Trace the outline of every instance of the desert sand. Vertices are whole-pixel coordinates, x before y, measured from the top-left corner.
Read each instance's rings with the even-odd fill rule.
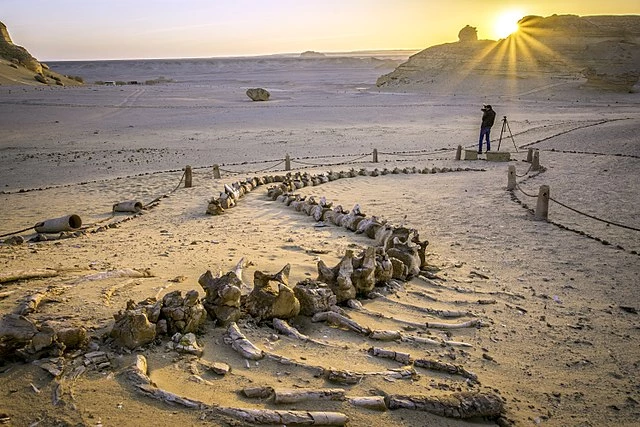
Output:
[[[45,219],[76,213],[88,228],[78,237],[44,242],[0,245],[0,270],[5,273],[51,268],[56,276],[1,283],[0,314],[13,313],[24,299],[39,291],[48,295],[29,319],[85,326],[91,338],[90,348],[65,355],[65,372],[58,378],[32,363],[5,360],[0,367],[0,412],[9,425],[246,425],[210,412],[170,405],[139,395],[123,373],[139,353],[148,359],[150,379],[164,390],[211,405],[254,408],[340,411],[348,416],[351,426],[495,425],[496,419],[457,420],[405,409],[382,412],[354,407],[345,401],[316,401],[278,405],[267,399],[248,399],[238,392],[245,387],[266,386],[285,389],[342,387],[349,396],[392,394],[429,395],[470,390],[497,393],[505,403],[501,423],[520,425],[635,425],[640,417],[640,300],[637,289],[640,271],[640,232],[603,223],[550,203],[549,222],[535,220],[522,203],[534,208],[537,199],[506,190],[508,165],[515,165],[522,191],[536,195],[540,185],[548,185],[553,198],[584,213],[637,229],[640,182],[640,96],[583,89],[577,80],[510,93],[494,96],[489,86],[475,93],[466,89],[445,94],[378,90],[374,80],[389,71],[368,60],[241,59],[216,62],[181,61],[179,73],[172,61],[49,64],[54,71],[85,77],[86,87],[0,87],[0,235],[27,228]],[[255,176],[284,174],[282,160],[289,153],[293,169],[315,174],[349,169],[462,168],[451,172],[358,176],[300,189],[298,194],[319,196],[349,209],[358,203],[363,213],[418,230],[430,243],[426,253],[433,280],[412,279],[386,299],[361,299],[366,311],[345,308],[352,319],[373,329],[406,330],[425,337],[467,343],[466,347],[379,341],[301,316],[289,321],[300,331],[332,347],[298,341],[274,332],[269,323],[241,323],[241,329],[257,347],[310,365],[363,372],[377,372],[402,367],[402,363],[370,356],[366,350],[374,346],[462,366],[478,376],[479,385],[456,375],[418,368],[413,378],[367,377],[358,384],[336,386],[302,368],[269,360],[247,361],[223,342],[224,330],[209,321],[198,338],[206,362],[226,362],[232,369],[225,377],[203,372],[195,379],[195,358],[166,348],[168,338],[129,352],[108,339],[114,313],[124,309],[128,300],[139,301],[177,290],[202,290],[197,279],[206,271],[227,273],[244,257],[244,282],[251,285],[255,270],[274,273],[291,264],[290,285],[316,276],[318,259],[333,267],[348,248],[359,252],[372,241],[333,225],[319,227],[311,218],[267,197],[267,185],[258,187],[219,217],[205,214],[208,202],[228,183]],[[455,160],[455,147],[476,148],[482,103],[491,103],[500,117],[507,116],[513,140],[505,134],[500,149],[511,152],[511,163]],[[157,204],[125,222],[126,213],[110,218],[113,203],[134,199],[146,204],[164,194]],[[453,322],[477,319],[482,326],[450,330],[408,327],[408,323]],[[90,363],[76,379],[68,376],[86,360],[84,353],[105,351],[110,363],[101,369]],[[143,81],[164,76],[170,82],[152,85],[97,86],[89,83],[98,80]],[[414,307],[467,311],[463,319],[442,319]],[[264,87],[272,94],[269,102],[251,102],[244,93],[249,87]],[[539,149],[543,173],[528,172],[527,148]],[[185,189],[180,180],[186,165],[193,166],[193,186]],[[145,277],[113,277],[130,269],[147,272]],[[496,151],[501,122],[492,129],[492,148]],[[220,164],[222,178],[213,177],[212,164]],[[28,240],[37,234],[30,230],[18,234]],[[374,148],[379,152],[379,163],[371,163]]]

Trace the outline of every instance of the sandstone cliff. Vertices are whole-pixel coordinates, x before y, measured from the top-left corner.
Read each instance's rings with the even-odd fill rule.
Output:
[[[501,41],[477,40],[471,32],[476,28],[467,26],[460,33],[458,42],[434,46],[417,53],[391,73],[381,76],[376,83],[380,87],[436,91],[481,91],[499,93],[525,93],[539,88],[555,86],[568,82],[579,82],[583,85],[610,90],[631,91],[640,78],[640,16],[597,16],[581,17],[573,15],[554,15],[549,17],[527,16],[519,22],[520,30]]]
[[[45,84],[68,85],[74,85],[81,84],[82,80],[78,77],[72,78],[51,71],[46,64],[42,64],[35,58],[23,47],[14,44],[5,25],[0,21],[0,84],[19,84],[38,85]]]

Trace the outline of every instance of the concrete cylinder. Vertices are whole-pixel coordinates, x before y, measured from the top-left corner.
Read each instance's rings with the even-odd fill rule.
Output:
[[[539,189],[539,194],[537,199],[537,203],[534,217],[537,220],[542,220],[546,221],[548,218],[548,210],[550,194],[550,188],[546,185],[542,185]]]
[[[131,201],[126,201],[118,203],[113,205],[113,212],[132,212],[136,213],[142,210],[143,206],[141,202],[133,200],[129,200]]]
[[[185,188],[189,188],[192,187],[192,170],[191,166],[187,165],[185,168]]]
[[[527,157],[526,162],[530,163],[532,162],[534,149],[532,148],[528,148]]]
[[[460,145],[458,145],[456,153],[456,157],[455,160],[461,160],[462,146]]]
[[[535,150],[533,154],[531,170],[533,171],[537,171],[540,170],[539,155],[539,150]]]
[[[516,186],[516,170],[515,166],[511,165],[508,168],[508,179],[507,190],[514,190]]]
[[[39,233],[56,233],[64,231],[72,231],[81,227],[82,221],[80,217],[76,214],[72,214],[58,218],[50,219],[37,223],[34,227],[35,231]]]
[[[220,179],[221,177],[219,166],[218,164],[214,164],[213,167],[213,174],[215,179]]]
[[[378,150],[374,148],[373,153],[373,163],[378,163]]]
[[[290,158],[289,154],[286,154],[285,159],[285,169],[286,171],[290,171],[291,169],[291,165]]]

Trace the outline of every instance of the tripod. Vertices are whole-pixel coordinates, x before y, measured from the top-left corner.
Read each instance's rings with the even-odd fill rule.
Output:
[[[518,150],[507,120],[507,116],[503,116],[503,118],[502,122],[503,122],[501,131],[498,144],[498,152],[500,149],[500,145],[506,128],[507,129],[512,140],[516,152],[518,152]]]

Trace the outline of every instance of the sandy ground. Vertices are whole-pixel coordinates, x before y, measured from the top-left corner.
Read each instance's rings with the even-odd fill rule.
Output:
[[[273,100],[254,104],[243,94],[247,87],[259,86],[255,70],[233,80],[181,82],[150,86],[59,88],[0,88],[0,191],[0,235],[22,229],[42,220],[76,212],[90,228],[80,238],[0,247],[0,267],[3,272],[49,268],[59,270],[58,277],[6,283],[1,286],[0,313],[11,313],[23,298],[41,289],[52,295],[31,317],[37,320],[54,319],[87,326],[100,348],[110,353],[112,369],[89,370],[64,390],[65,405],[52,405],[55,384],[50,374],[32,364],[6,363],[0,367],[0,412],[10,417],[9,425],[140,425],[227,425],[232,422],[198,411],[173,407],[139,396],[120,373],[131,361],[133,355],[108,346],[100,337],[111,328],[112,314],[134,301],[176,290],[201,289],[196,279],[207,270],[227,272],[243,257],[250,262],[244,273],[249,284],[255,270],[277,272],[287,263],[292,265],[291,284],[315,275],[319,258],[333,266],[347,248],[364,248],[371,241],[334,226],[318,228],[310,218],[266,197],[266,187],[259,187],[222,216],[205,216],[207,201],[229,183],[249,176],[282,173],[283,165],[274,166],[290,153],[294,166],[314,173],[352,168],[443,167],[484,169],[479,171],[357,177],[299,190],[301,194],[322,196],[349,209],[358,202],[364,213],[415,228],[429,241],[429,263],[440,268],[438,287],[415,278],[393,297],[405,307],[382,300],[363,300],[364,307],[393,319],[348,310],[354,320],[377,329],[400,329],[403,321],[440,321],[406,305],[470,311],[487,327],[423,333],[472,344],[470,348],[431,347],[404,343],[377,343],[350,332],[300,317],[291,322],[304,333],[341,347],[337,350],[275,336],[268,325],[242,329],[260,347],[314,365],[368,372],[400,367],[396,362],[370,357],[365,350],[374,345],[459,364],[476,373],[482,385],[468,385],[462,378],[418,369],[419,378],[404,381],[373,377],[347,388],[349,396],[385,393],[430,394],[461,390],[492,390],[504,397],[508,418],[518,425],[635,425],[640,416],[640,317],[622,306],[639,310],[640,232],[595,221],[551,203],[549,216],[553,223],[537,221],[507,190],[507,163],[453,160],[457,144],[475,149],[481,103],[490,101],[500,116],[507,115],[518,153],[511,139],[503,140],[501,149],[511,151],[522,190],[533,195],[543,183],[550,186],[553,198],[586,213],[637,229],[640,183],[639,94],[602,94],[578,90],[576,86],[542,88],[533,95],[493,98],[485,94],[450,96],[379,92],[372,85],[380,70],[345,65],[331,77],[322,70],[276,68],[263,76]],[[212,326],[198,339],[205,349],[203,360],[227,362],[233,369],[226,377],[206,377],[208,384],[190,381],[189,359],[159,345],[135,351],[148,357],[152,379],[163,389],[208,403],[239,407],[274,408],[274,403],[243,398],[237,392],[247,385],[314,388],[332,386],[303,369],[265,361],[248,364],[222,341],[224,330]],[[353,427],[380,423],[391,426],[492,424],[486,420],[458,421],[406,410],[379,412],[351,407],[343,402],[307,402],[283,408],[346,412]],[[110,216],[112,203],[133,198],[146,203],[167,193],[157,206],[113,228],[93,233],[101,225],[125,218],[124,213],[104,223],[91,225]],[[127,269],[150,270],[152,277],[85,280],[91,273]],[[540,148],[545,173],[527,176],[526,147]],[[194,166],[193,188],[177,187],[186,164]],[[513,196],[533,208],[536,201],[517,190]],[[221,164],[224,170],[222,179],[214,179],[211,164]],[[373,148],[380,150],[380,163],[370,163]],[[477,304],[478,299],[493,299],[493,304]],[[491,136],[499,137],[500,122]]]

